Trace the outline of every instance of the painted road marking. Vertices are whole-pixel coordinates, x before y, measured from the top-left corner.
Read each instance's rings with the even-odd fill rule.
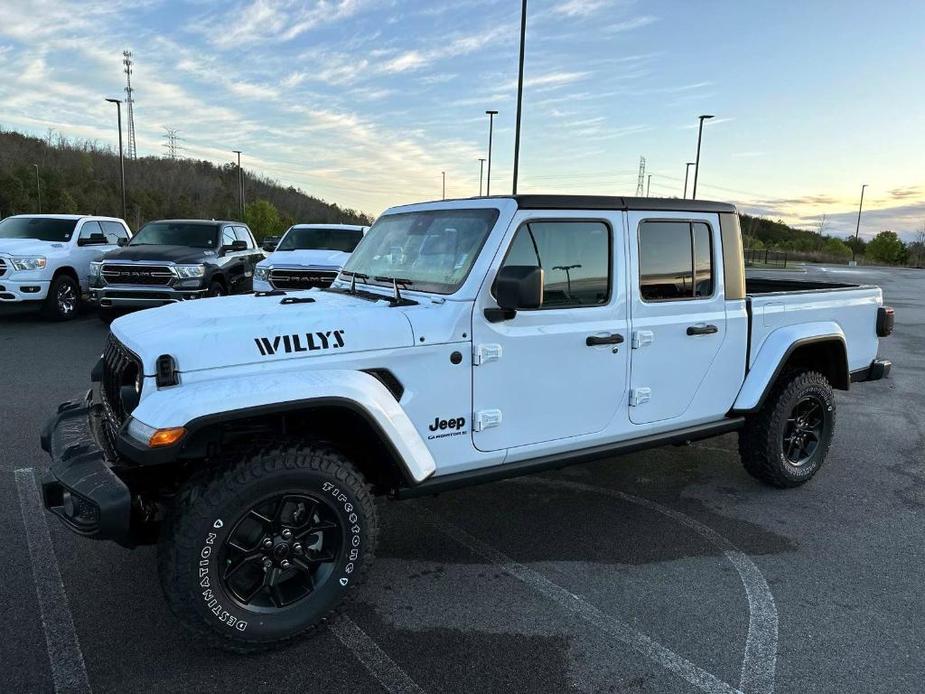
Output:
[[[597,627],[605,633],[624,643],[661,666],[709,694],[727,694],[740,691],[627,624],[611,616],[539,573],[525,566],[426,509],[420,508],[421,518],[469,550],[496,564],[503,570],[582,619]]]
[[[91,692],[87,672],[50,535],[41,498],[32,468],[16,469],[14,475],[19,498],[38,602],[45,636],[52,679],[56,693],[82,694]]]
[[[721,550],[726,558],[735,568],[745,589],[749,610],[749,624],[740,676],[739,689],[758,694],[770,694],[774,689],[778,633],[778,617],[774,598],[763,575],[751,559],[724,537],[704,524],[687,515],[647,499],[611,489],[598,487],[576,482],[538,477],[524,477],[510,482],[537,485],[605,495],[642,506],[665,516],[692,530]]]
[[[387,691],[394,694],[423,694],[423,690],[411,679],[409,675],[383,651],[381,647],[346,615],[341,615],[329,627],[340,642],[347,647]]]

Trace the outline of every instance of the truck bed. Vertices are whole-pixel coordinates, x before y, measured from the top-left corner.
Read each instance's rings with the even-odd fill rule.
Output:
[[[828,282],[746,278],[746,292],[750,327],[748,365],[754,365],[766,340],[776,331],[783,329],[805,330],[809,333],[842,332],[846,343],[849,371],[866,369],[877,356],[878,340],[876,333],[877,312],[882,303],[882,293],[879,287]]]

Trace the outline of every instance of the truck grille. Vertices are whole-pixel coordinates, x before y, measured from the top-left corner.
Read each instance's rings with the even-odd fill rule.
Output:
[[[101,270],[102,277],[109,284],[124,284],[154,286],[168,286],[175,277],[175,275],[169,266],[128,265],[104,264]]]
[[[317,287],[329,287],[339,272],[331,270],[319,270],[307,269],[303,270],[275,269],[270,272],[269,280],[274,289],[288,289],[293,290]]]
[[[142,372],[142,366],[140,360],[126,348],[110,333],[103,355],[103,368],[100,392],[107,423],[110,429],[108,433],[113,434],[120,428],[130,413],[125,411],[121,395],[121,387],[126,386],[133,386],[138,377]]]

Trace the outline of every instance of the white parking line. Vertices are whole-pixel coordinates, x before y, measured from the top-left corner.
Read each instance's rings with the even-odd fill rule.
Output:
[[[738,690],[627,624],[611,616],[537,572],[521,564],[454,525],[421,508],[422,518],[448,536],[475,553],[496,564],[504,571],[594,626],[627,645],[661,666],[704,691],[711,693],[730,693]]]
[[[556,480],[539,477],[523,477],[511,482],[548,486],[605,495],[642,506],[670,518],[695,532],[718,548],[737,571],[745,591],[749,609],[749,625],[741,670],[739,689],[760,694],[770,694],[774,689],[778,632],[778,618],[775,601],[764,576],[747,555],[739,550],[723,536],[702,523],[682,513],[647,499],[616,490],[563,480]]]
[[[331,630],[341,643],[347,647],[390,694],[423,694],[423,690],[409,677],[405,671],[386,654],[377,643],[346,615],[342,615],[329,626]]]
[[[56,692],[82,694],[91,692],[89,680],[51,538],[35,477],[31,468],[15,470],[14,475],[19,498],[36,591],[46,642],[52,679]]]

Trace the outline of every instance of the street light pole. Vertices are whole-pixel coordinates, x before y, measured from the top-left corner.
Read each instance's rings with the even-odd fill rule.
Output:
[[[489,135],[488,146],[487,169],[486,192],[486,196],[490,196],[491,169],[492,153],[493,129],[493,122],[494,116],[500,113],[496,110],[488,110],[485,112],[489,117]]]
[[[243,187],[243,179],[241,165],[241,150],[233,150],[233,153],[237,154],[238,184],[239,182],[239,207],[240,221],[244,221],[245,210],[244,206]]]
[[[647,180],[646,197],[650,197],[650,190],[652,174],[648,174]]]
[[[512,194],[517,195],[519,167],[519,162],[521,131],[523,86],[524,70],[525,48],[525,41],[527,14],[527,0],[522,0],[521,30],[520,43],[519,68],[517,99],[517,106],[515,130],[515,143],[513,169],[513,175]]]
[[[120,173],[122,212],[122,219],[125,220],[127,215],[126,202],[125,179],[125,173],[123,147],[122,127],[121,122],[121,101],[117,99],[105,98],[106,101],[115,104],[117,109],[117,120],[119,135],[118,139],[119,143]]]
[[[859,240],[859,230],[865,190],[868,184],[863,184],[862,186],[857,219],[855,242],[852,248],[852,261],[856,261],[856,251]]]
[[[442,199],[445,200],[446,198],[446,172],[442,170]]]
[[[699,115],[699,125],[697,147],[695,166],[695,175],[693,184],[692,199],[696,199],[697,187],[699,172],[699,168],[701,145],[703,126],[704,120],[711,119],[715,116],[712,115]]]
[[[34,165],[36,176],[37,201],[38,211],[39,215],[41,212],[41,194],[40,187],[39,168],[37,162]]]
[[[482,195],[483,185],[483,173],[485,161],[485,158],[479,158],[480,165],[479,186],[479,197],[483,196]]]
[[[683,197],[685,200],[687,197],[688,183],[688,179],[689,171],[690,167],[695,165],[695,162],[687,162],[685,168],[684,194]]]

